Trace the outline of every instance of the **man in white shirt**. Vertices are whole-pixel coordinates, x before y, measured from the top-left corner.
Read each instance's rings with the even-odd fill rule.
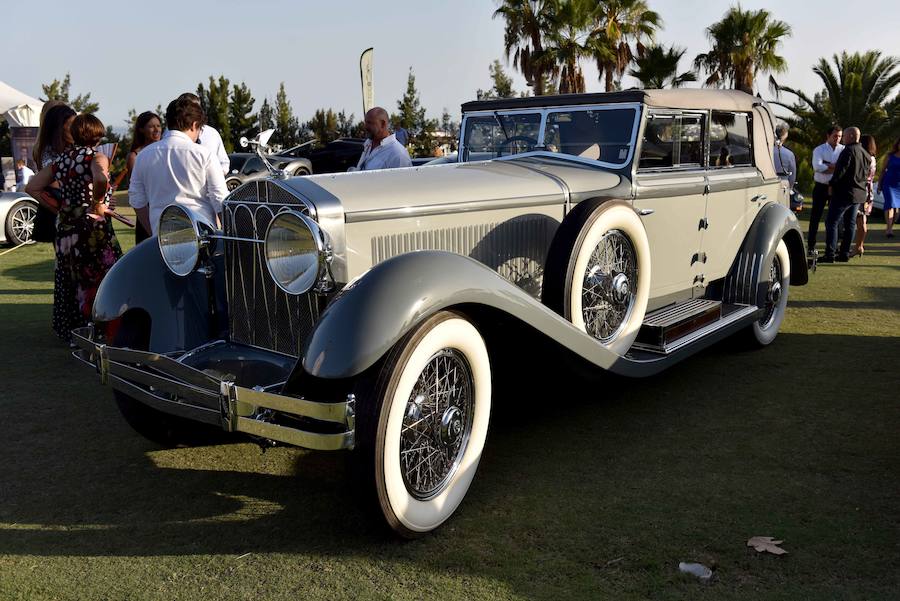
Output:
[[[26,186],[31,178],[35,175],[34,171],[29,168],[23,158],[16,161],[16,176],[17,181],[16,188],[16,192],[24,192]]]
[[[220,164],[224,174],[226,175],[230,169],[230,160],[224,146],[220,133],[214,128],[205,123],[201,127],[198,143],[207,148]],[[179,100],[184,99],[194,102],[197,106],[203,108],[200,99],[196,94],[190,93],[184,93],[179,96]]]
[[[814,174],[813,202],[811,211],[808,238],[808,250],[811,252],[815,250],[818,228],[825,208],[828,203],[830,195],[829,190],[829,185],[837,160],[844,148],[840,141],[842,137],[843,129],[840,125],[834,124],[826,133],[826,142],[815,148],[812,155],[812,163]]]
[[[146,147],[137,157],[131,177],[129,189],[129,202],[145,227],[155,235],[157,231],[158,219],[164,208],[172,204],[178,204],[188,209],[200,219],[213,227],[218,227],[223,200],[228,193],[221,166],[208,149],[197,143],[205,116],[199,104],[180,97],[169,104],[166,113],[166,119],[169,130],[162,140]]]
[[[365,127],[368,138],[365,143],[363,152],[356,168],[350,170],[369,170],[405,167],[411,167],[412,165],[407,149],[403,146],[389,130],[389,118],[386,110],[380,107],[374,107],[365,114]]]

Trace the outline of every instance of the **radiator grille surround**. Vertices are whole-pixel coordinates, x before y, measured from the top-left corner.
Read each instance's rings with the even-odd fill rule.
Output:
[[[235,342],[299,357],[302,345],[319,316],[318,299],[314,294],[290,295],[279,288],[271,277],[266,266],[263,243],[269,223],[282,210],[289,209],[311,216],[308,206],[289,191],[271,180],[249,182],[235,191],[225,200],[223,212],[225,236],[237,240],[225,239],[225,258],[230,340]]]

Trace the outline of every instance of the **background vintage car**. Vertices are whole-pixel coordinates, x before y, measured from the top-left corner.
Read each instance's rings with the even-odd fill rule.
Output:
[[[14,192],[2,192],[0,196],[0,243],[17,245],[22,244],[31,239],[38,203],[29,194]]]
[[[226,184],[229,190],[233,190],[244,183],[266,178],[270,175],[262,159],[255,153],[229,153],[230,168],[226,178]],[[312,164],[308,159],[278,155],[271,155],[267,157],[274,167],[286,171],[289,175],[300,176],[310,175],[313,171]]]
[[[253,181],[233,191],[224,204],[224,232],[216,232],[177,205],[166,208],[159,222],[160,237],[140,244],[115,265],[102,284],[94,305],[94,328],[76,332],[81,354],[115,390],[123,415],[140,433],[169,444],[196,421],[267,440],[324,450],[352,448],[365,495],[397,533],[410,537],[435,529],[453,514],[472,483],[485,442],[498,367],[533,355],[632,377],[652,375],[726,336],[738,335],[757,347],[773,342],[784,315],[789,287],[807,282],[806,248],[772,161],[773,117],[763,101],[737,91],[653,90],[472,102],[463,106],[459,162],[398,169]]]
[[[311,162],[314,173],[318,174],[329,173],[342,173],[357,165],[363,150],[364,139],[348,137],[337,139],[322,145],[316,140],[309,141],[279,153],[283,156],[306,158]]]

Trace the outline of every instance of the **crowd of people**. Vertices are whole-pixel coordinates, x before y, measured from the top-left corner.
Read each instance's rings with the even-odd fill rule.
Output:
[[[129,176],[129,204],[136,212],[135,242],[139,243],[156,233],[157,221],[164,208],[172,203],[182,205],[214,228],[220,227],[223,200],[227,194],[225,177],[231,165],[219,132],[207,124],[199,96],[186,92],[167,105],[165,120],[168,129],[164,133],[161,116],[148,110],[137,117],[124,171],[113,181],[110,176],[110,158],[97,147],[105,134],[104,124],[92,114],[77,114],[70,106],[58,101],[46,102],[41,113],[38,139],[33,149],[34,162],[42,169],[36,174],[19,164],[18,186],[40,202],[41,211],[49,211],[55,221],[53,240],[55,254],[54,293],[52,327],[57,336],[71,344],[71,330],[88,323],[99,283],[122,254],[110,217],[128,222],[116,213],[112,192]],[[365,125],[368,137],[355,171],[412,166],[405,146],[391,131],[387,110],[376,106],[365,114]]]
[[[896,142],[884,161],[884,166],[876,187],[877,153],[875,138],[870,135],[862,135],[858,127],[843,128],[835,123],[825,134],[825,141],[812,152],[812,166],[814,173],[814,187],[807,242],[809,252],[815,255],[819,227],[825,214],[825,255],[818,261],[824,263],[846,262],[855,256],[862,256],[866,250],[864,245],[868,232],[868,219],[873,209],[876,191],[882,194],[884,200],[885,236],[893,239],[894,222],[900,217],[900,138]],[[789,130],[784,124],[777,126],[774,156],[776,170],[787,180],[789,189],[794,190],[797,168],[795,155],[784,146]],[[838,249],[838,237],[842,230],[843,234]]]

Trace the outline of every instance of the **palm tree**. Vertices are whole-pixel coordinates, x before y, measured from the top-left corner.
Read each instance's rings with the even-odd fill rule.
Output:
[[[644,42],[652,40],[656,32],[662,25],[662,20],[658,13],[649,10],[646,0],[594,0],[592,14],[594,27],[590,35],[590,44],[601,76],[606,78],[606,91],[612,91],[615,86],[615,79],[621,77],[634,59],[644,54]]]
[[[824,89],[811,97],[802,91],[786,86],[777,86],[776,93],[786,92],[795,96],[797,100],[792,105],[778,101],[772,102],[791,111],[792,116],[785,118],[794,131],[791,138],[811,149],[821,143],[822,134],[830,124],[837,123],[847,126],[857,126],[865,133],[874,135],[880,148],[892,143],[900,134],[900,94],[894,94],[900,87],[900,57],[883,57],[879,50],[860,53],[833,55],[831,63],[821,57],[812,70],[823,81]]]
[[[678,74],[678,64],[687,50],[673,46],[668,48],[659,45],[655,45],[646,49],[644,56],[636,58],[634,62],[636,67],[628,73],[639,80],[644,88],[653,89],[670,88],[678,88],[688,82],[692,82],[698,80],[694,71],[688,71]]]
[[[694,63],[697,69],[705,69],[709,74],[704,85],[720,87],[729,82],[733,88],[752,94],[757,73],[770,72],[785,72],[787,62],[776,52],[783,39],[792,35],[791,27],[785,22],[772,19],[770,13],[764,9],[743,11],[739,3],[727,11],[722,19],[707,28],[707,36],[712,46],[711,50],[696,57]]]
[[[548,4],[548,16],[545,55],[547,59],[555,64],[559,75],[559,93],[584,93],[585,83],[580,63],[582,59],[591,55],[588,43],[588,33],[591,22],[591,3],[585,0],[558,0]]]
[[[545,95],[547,81],[558,73],[556,63],[548,58],[544,45],[545,34],[550,28],[553,0],[501,0],[497,9],[493,14],[493,18],[502,17],[506,22],[504,34],[504,46],[507,57],[512,56],[514,67],[521,71],[527,83],[533,90],[535,95]]]

